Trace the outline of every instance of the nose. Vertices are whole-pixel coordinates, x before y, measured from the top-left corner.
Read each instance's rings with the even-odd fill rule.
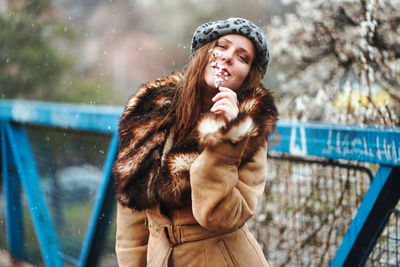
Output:
[[[221,59],[223,62],[224,60],[227,65],[231,65],[233,63],[232,61],[233,57],[232,52],[228,50],[229,51],[224,51],[221,56]]]

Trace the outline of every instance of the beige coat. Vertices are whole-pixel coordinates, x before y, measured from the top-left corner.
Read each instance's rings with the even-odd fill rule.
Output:
[[[249,267],[268,266],[261,249],[245,224],[255,211],[257,200],[263,191],[266,171],[266,146],[262,146],[250,161],[238,171],[237,167],[240,160],[240,156],[247,139],[236,146],[228,144],[221,145],[212,151],[206,150],[195,160],[190,170],[190,177],[192,188],[192,208],[174,211],[170,219],[161,213],[159,206],[141,212],[132,210],[118,205],[116,252],[120,266],[172,266],[177,267],[200,266],[218,267],[227,266],[244,266]],[[148,226],[144,226],[145,222],[145,214],[147,214]]]
[[[119,266],[217,266],[268,266],[261,249],[254,238],[247,229],[246,222],[254,213],[258,200],[264,189],[266,170],[266,140],[273,129],[277,118],[277,113],[273,98],[267,89],[262,86],[238,93],[239,107],[239,114],[237,118],[229,122],[223,117],[208,113],[204,114],[197,123],[196,134],[177,146],[171,144],[174,133],[174,121],[163,121],[172,101],[173,91],[178,88],[182,75],[177,73],[144,85],[130,98],[120,119],[120,143],[117,159],[113,167],[118,201],[116,248]],[[161,121],[165,123],[161,128],[155,129],[154,125]]]

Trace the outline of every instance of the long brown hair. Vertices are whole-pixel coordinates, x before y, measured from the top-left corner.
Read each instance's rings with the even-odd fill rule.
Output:
[[[173,116],[176,122],[176,129],[174,141],[175,145],[181,143],[193,130],[200,117],[202,109],[202,91],[206,86],[204,78],[205,69],[208,63],[211,52],[218,40],[214,40],[201,47],[192,55],[186,67],[184,79],[174,98],[174,102],[172,108],[167,117]],[[238,95],[240,94],[240,90],[247,88],[253,88],[259,85],[262,78],[262,69],[256,56],[253,61],[248,75],[243,83],[238,90]]]

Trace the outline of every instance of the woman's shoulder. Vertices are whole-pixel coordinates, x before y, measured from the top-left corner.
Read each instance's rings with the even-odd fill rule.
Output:
[[[274,130],[276,122],[277,122],[279,113],[276,106],[274,96],[272,92],[266,87],[261,83],[257,87],[249,89],[243,91],[239,98],[239,107],[240,113],[244,113],[249,114],[257,125],[260,130],[260,135],[268,137],[270,133]]]
[[[177,72],[177,71],[170,74],[160,78],[158,78],[143,84],[138,88],[137,92],[132,95],[128,100],[125,108],[123,116],[132,112],[145,113],[157,109],[171,105],[172,100],[175,95],[176,91],[180,86],[184,78],[183,72]]]
[[[267,87],[260,83],[257,87],[244,90],[239,94],[240,109],[242,113],[243,112],[251,114],[258,116],[265,116],[265,115],[269,116],[278,117],[278,112],[275,103],[275,99],[273,93]]]

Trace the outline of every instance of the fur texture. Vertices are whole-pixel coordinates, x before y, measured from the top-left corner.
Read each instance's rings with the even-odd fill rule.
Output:
[[[203,149],[214,147],[221,143],[228,142],[234,144],[248,137],[249,141],[241,161],[241,165],[247,163],[274,129],[278,114],[272,94],[261,83],[258,88],[248,89],[238,93],[239,107],[239,114],[237,118],[229,122],[224,117],[216,115],[210,112],[202,115],[196,127],[197,135],[189,137],[183,142],[176,146],[170,145],[173,138],[173,120],[163,121],[171,107],[174,95],[183,77],[182,73],[176,72],[168,76],[142,85],[134,95],[130,98],[120,119],[119,130],[120,139],[118,155],[113,167],[117,197],[118,201],[123,205],[138,210],[149,208],[158,202],[174,208],[183,208],[191,205],[191,196],[189,174],[190,166]],[[155,128],[160,122],[164,122],[160,128]]]

